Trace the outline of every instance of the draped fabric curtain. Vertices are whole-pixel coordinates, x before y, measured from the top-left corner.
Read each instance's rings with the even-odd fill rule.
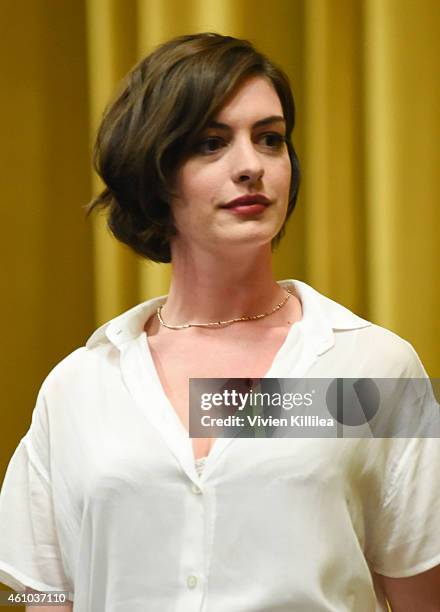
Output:
[[[440,55],[440,3],[436,0],[160,0],[29,0],[25,3],[2,1],[3,28],[0,40],[4,92],[0,99],[3,128],[1,154],[2,184],[3,258],[6,270],[2,276],[2,369],[3,400],[1,459],[4,465],[27,427],[36,392],[47,372],[65,355],[83,343],[95,327],[138,302],[167,292],[171,267],[142,261],[111,237],[100,214],[86,221],[83,207],[101,187],[91,168],[91,150],[99,120],[120,79],[137,60],[167,38],[188,32],[213,31],[248,38],[284,68],[291,78],[297,107],[294,141],[302,166],[302,182],[297,208],[289,223],[288,233],[275,254],[274,267],[277,278],[300,278],[337,301],[406,338],[415,346],[431,376],[440,376],[439,349],[439,191],[440,93],[438,59]]]

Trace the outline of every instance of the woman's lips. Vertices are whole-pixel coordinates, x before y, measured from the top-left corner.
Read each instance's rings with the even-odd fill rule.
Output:
[[[244,216],[249,216],[263,213],[268,206],[260,203],[255,203],[253,204],[240,204],[238,205],[225,207],[225,210],[230,212],[236,214]]]
[[[253,195],[241,196],[221,207],[235,214],[248,216],[252,215],[261,214],[267,207],[270,203],[270,200],[265,196],[261,194],[257,194]]]

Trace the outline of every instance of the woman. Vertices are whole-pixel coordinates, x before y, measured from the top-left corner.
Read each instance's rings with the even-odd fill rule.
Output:
[[[170,294],[142,303],[98,329],[85,345],[60,362],[42,385],[30,428],[11,461],[4,484],[0,512],[0,579],[16,589],[67,590],[76,612],[127,611],[292,612],[386,610],[385,593],[397,612],[415,609],[438,610],[440,554],[439,499],[431,484],[440,456],[436,440],[392,440],[189,438],[188,378],[419,377],[427,376],[413,348],[397,336],[360,318],[299,281],[275,281],[271,268],[271,251],[280,238],[296,200],[300,172],[290,137],[294,122],[294,105],[286,76],[248,42],[211,33],[180,37],[161,46],[131,70],[116,100],[108,108],[99,131],[95,160],[107,188],[89,207],[109,207],[109,226],[116,237],[146,258],[173,264]]]

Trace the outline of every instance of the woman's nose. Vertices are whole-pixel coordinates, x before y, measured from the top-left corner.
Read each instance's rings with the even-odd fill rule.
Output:
[[[233,180],[238,183],[249,182],[253,184],[261,179],[264,173],[264,168],[261,159],[252,142],[247,142],[245,143],[237,144],[233,155],[231,159],[232,173]]]

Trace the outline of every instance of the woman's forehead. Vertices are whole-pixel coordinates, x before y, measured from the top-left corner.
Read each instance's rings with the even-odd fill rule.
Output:
[[[262,76],[253,76],[242,82],[232,93],[218,112],[213,118],[213,122],[229,125],[232,123],[244,121],[253,123],[268,117],[275,117],[282,118],[284,115],[280,99],[275,89],[270,81],[266,78]]]

